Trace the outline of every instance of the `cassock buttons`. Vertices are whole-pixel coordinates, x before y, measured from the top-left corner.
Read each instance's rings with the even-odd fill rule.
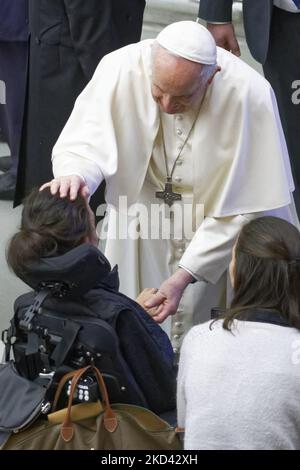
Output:
[[[177,176],[173,179],[178,183],[182,181],[182,178],[181,178]]]
[[[177,321],[176,321],[173,326],[172,331],[172,332],[174,335],[179,334],[181,336],[184,332],[184,327],[183,322]]]
[[[182,115],[178,115],[176,116],[177,120],[181,121],[182,119]]]
[[[182,135],[182,130],[181,129],[177,129],[176,133],[177,131],[177,135],[180,135],[178,136]]]

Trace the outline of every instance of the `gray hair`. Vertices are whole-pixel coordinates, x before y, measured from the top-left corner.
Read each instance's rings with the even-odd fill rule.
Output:
[[[203,64],[203,67],[200,74],[200,78],[204,80],[204,81],[208,81],[214,74],[216,70],[217,64]]]

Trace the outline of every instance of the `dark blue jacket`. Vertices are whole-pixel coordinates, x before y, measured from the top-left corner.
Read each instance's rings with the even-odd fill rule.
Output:
[[[7,41],[11,42],[18,41],[27,41],[29,33],[28,30],[28,0],[0,0],[0,41]]]

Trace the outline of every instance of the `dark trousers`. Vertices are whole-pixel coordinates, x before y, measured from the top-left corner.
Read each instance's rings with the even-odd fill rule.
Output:
[[[287,12],[278,8],[274,7],[271,28],[269,49],[267,59],[263,69],[267,80],[271,83],[276,95],[283,128],[285,135],[290,157],[296,189],[294,196],[298,214],[300,217],[300,102],[300,94],[295,87],[299,89],[300,79],[300,14]]]
[[[1,126],[3,126],[3,133],[7,141],[10,148],[12,159],[12,164],[11,173],[15,176],[17,172],[20,143],[21,138],[26,88],[27,64],[27,59],[28,47],[27,42],[12,42],[0,41],[0,78],[5,84],[6,104],[0,104],[1,110]]]

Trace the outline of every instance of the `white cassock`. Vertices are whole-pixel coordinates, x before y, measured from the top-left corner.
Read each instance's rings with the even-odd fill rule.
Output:
[[[157,287],[180,266],[189,271],[199,282],[187,287],[175,316],[166,320],[164,327],[171,336],[174,348],[179,349],[183,336],[192,325],[209,319],[211,307],[226,306],[226,273],[233,243],[242,225],[252,218],[267,214],[277,215],[298,224],[291,193],[294,189],[287,152],[273,92],[267,81],[240,60],[226,51],[218,48],[218,63],[222,68],[207,91],[199,113],[194,109],[181,115],[161,114],[151,95],[151,56],[152,39],[119,50],[105,57],[99,65],[92,80],[77,100],[72,114],[53,150],[53,168],[55,177],[73,174],[78,174],[84,177],[92,193],[104,178],[107,184],[106,199],[108,206],[108,217],[104,223],[106,234],[105,253],[112,265],[119,265],[121,291],[134,299],[144,287]],[[203,217],[191,242],[185,235],[174,240],[143,238],[153,223],[135,212],[136,204],[143,204],[150,212],[152,205],[162,203],[155,196],[156,191],[163,190],[166,174],[161,132],[163,126],[168,166],[170,170],[196,117],[196,124],[175,167],[173,178],[175,191],[182,194],[181,205],[186,203],[192,206],[191,217],[195,224],[198,219],[198,209],[203,208]],[[142,237],[137,239],[124,236],[124,228],[138,223]],[[130,214],[119,203],[119,195],[127,197]]]

